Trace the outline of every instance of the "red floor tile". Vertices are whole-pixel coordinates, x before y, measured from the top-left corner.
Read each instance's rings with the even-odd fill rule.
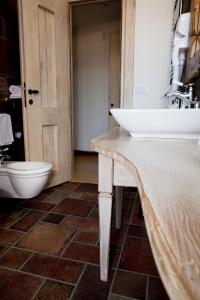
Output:
[[[100,271],[98,267],[88,265],[82,277],[74,294],[72,298],[72,300],[107,300],[110,287],[112,280],[113,275],[113,271],[110,272],[108,281],[106,282],[101,281],[99,277]]]
[[[98,185],[96,184],[92,184],[82,183],[73,191],[77,192],[81,192],[92,193],[97,193],[98,191]]]
[[[23,231],[27,231],[34,225],[43,217],[45,213],[44,212],[36,211],[30,211],[28,214],[23,217],[13,225],[12,224],[11,229],[13,229]]]
[[[112,290],[112,293],[121,295],[127,297],[133,298],[136,299],[145,300],[146,294],[147,277],[142,275],[124,271],[117,271],[117,272]]]
[[[99,248],[95,246],[89,245],[85,245],[77,243],[71,243],[65,252],[63,256],[63,257],[88,263],[99,264]]]
[[[115,224],[114,224],[111,229],[111,237],[110,241],[111,247],[121,248],[123,244],[124,241],[127,228],[126,224],[125,226],[124,224],[121,229],[117,229],[115,228]]]
[[[76,241],[86,243],[96,244],[97,240],[98,242],[99,237],[99,233],[94,231],[81,231],[75,236],[74,241]]]
[[[144,238],[144,239],[148,239],[148,237],[147,232],[145,227],[141,225],[129,225],[128,232],[127,234],[130,236]]]
[[[52,204],[40,202],[32,200],[28,200],[24,202],[20,205],[22,206],[20,207],[27,208],[43,211],[49,211],[53,206]]]
[[[63,220],[65,216],[64,215],[49,213],[43,220],[42,218],[42,222],[45,222],[54,224],[58,224]]]
[[[133,213],[130,220],[130,224],[135,225],[135,224],[138,225],[145,225],[144,219],[141,214],[141,207],[140,202],[141,201],[137,200],[135,205]]]
[[[94,204],[93,202],[89,201],[74,199],[66,198],[57,206],[55,207],[53,211],[57,213],[75,215],[84,217],[88,215],[92,208],[93,208]]]
[[[0,246],[0,255],[3,255],[5,251],[9,248],[9,246],[1,245]]]
[[[90,231],[98,231],[99,227],[99,223],[97,219],[93,218],[87,218],[72,216],[66,216],[64,220],[62,221],[62,225],[72,227],[78,228]]]
[[[68,198],[73,199],[80,199],[78,200],[83,199],[84,195],[84,193],[74,192],[70,193],[70,195],[69,193]]]
[[[61,185],[45,191],[36,198],[22,202],[16,201],[2,203],[2,208],[0,218],[0,241],[0,299],[7,300],[65,300],[95,300],[129,300],[133,299],[158,300],[168,300],[167,296],[158,275],[148,241],[143,219],[140,214],[140,202],[136,190],[124,188],[123,215],[123,225],[121,230],[115,229],[115,199],[113,202],[111,240],[109,282],[100,282],[99,257],[99,248],[96,244],[99,238],[98,206],[96,202],[98,196],[97,185],[89,184],[65,183]],[[112,267],[117,268],[116,276],[112,283]],[[146,289],[147,278],[149,278],[149,284]],[[6,268],[14,269],[8,272]],[[33,250],[37,253],[32,256]],[[14,228],[25,232],[13,230]],[[17,246],[12,246],[17,242]],[[120,256],[122,248],[122,258]],[[64,257],[57,257],[63,255]]]
[[[5,266],[10,268],[17,269],[23,265],[31,255],[33,253],[26,251],[14,248],[11,248],[0,260],[0,264],[1,266]]]
[[[67,244],[70,239],[73,235],[74,234],[74,230],[69,228],[65,228],[58,225],[51,224],[47,223],[42,223],[44,224],[39,224],[22,239],[17,245],[18,247],[23,248],[42,253],[53,255],[59,255],[60,253]]]
[[[169,300],[169,299],[168,295],[167,295],[162,283],[160,279],[155,277],[151,277],[150,275],[149,279],[149,283],[148,294],[147,300]]]
[[[30,300],[42,282],[42,279],[38,278],[34,276],[13,271],[0,268],[0,299],[3,300]]]
[[[71,192],[74,190],[76,190],[74,189],[80,185],[81,184],[74,182],[66,182],[66,183],[59,185],[54,188],[56,190],[62,190],[66,191]]]
[[[36,296],[35,298],[34,296],[34,300],[67,300],[69,299],[74,287],[69,285],[57,282],[51,281],[52,280],[47,280],[40,289]]]
[[[0,219],[0,227],[3,228],[7,228],[12,224],[15,222],[16,222],[17,218],[12,216],[1,216]]]
[[[67,249],[64,254],[63,257],[79,261],[88,263],[95,264],[99,265],[100,261],[99,256],[99,247],[96,246],[83,244],[75,243],[72,242]],[[111,248],[110,251],[110,266],[112,267],[116,267],[119,257],[120,252],[119,250],[115,248]]]
[[[153,275],[158,275],[158,273],[153,257],[149,242],[150,241],[138,238],[127,237],[122,255],[120,262],[120,268],[125,269],[131,271]]]
[[[24,234],[24,233],[19,232],[8,229],[3,229],[3,228],[1,229],[0,227],[0,242],[7,245],[11,245],[17,242]]]
[[[42,255],[34,255],[23,268],[23,270],[27,272],[44,276],[54,279],[62,281],[73,284],[76,283],[80,276],[83,270],[84,266],[84,264],[77,262],[75,262],[65,259],[53,257]]]
[[[84,195],[83,199],[86,200],[96,202],[98,201],[98,193],[94,192],[96,193],[84,193]]]

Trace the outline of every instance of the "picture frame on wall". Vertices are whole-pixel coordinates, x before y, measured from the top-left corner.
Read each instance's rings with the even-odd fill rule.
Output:
[[[200,0],[192,0],[191,13],[192,18],[191,19],[191,25],[190,36],[189,47],[187,55],[187,61],[186,74],[187,82],[191,82],[200,77]]]

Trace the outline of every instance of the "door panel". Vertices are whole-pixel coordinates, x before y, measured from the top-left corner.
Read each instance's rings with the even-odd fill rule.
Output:
[[[48,161],[53,163],[53,172],[49,182],[49,187],[71,179],[71,163],[72,159],[71,142],[70,97],[69,73],[69,53],[68,30],[68,5],[66,0],[58,0],[54,1],[48,0],[19,0],[20,20],[20,29],[22,60],[22,73],[23,78],[26,83],[26,98],[27,106],[24,110],[27,122],[27,141],[28,145],[27,160],[44,161]],[[35,89],[39,91],[39,94],[29,94],[28,89]],[[33,105],[29,104],[29,99],[33,100]]]

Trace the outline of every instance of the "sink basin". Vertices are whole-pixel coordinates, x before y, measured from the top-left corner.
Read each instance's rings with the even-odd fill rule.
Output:
[[[200,109],[136,109],[110,109],[111,113],[120,126],[126,130],[134,137],[166,138],[173,138],[196,139],[200,139]]]

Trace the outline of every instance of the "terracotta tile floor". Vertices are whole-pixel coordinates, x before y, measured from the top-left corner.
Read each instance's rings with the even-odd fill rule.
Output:
[[[124,190],[123,213],[123,225],[121,230],[115,229],[114,218],[115,203],[113,203],[113,212],[111,236],[110,267],[109,279],[107,283],[99,281],[99,239],[97,193],[97,186],[93,184],[66,183],[43,192],[41,195],[31,200],[7,199],[1,199],[0,204],[0,300],[65,300],[70,299],[75,300],[126,300],[130,299],[147,300],[168,300],[167,296],[160,279],[153,259],[143,219],[140,214],[140,202],[137,190],[128,188]]]

